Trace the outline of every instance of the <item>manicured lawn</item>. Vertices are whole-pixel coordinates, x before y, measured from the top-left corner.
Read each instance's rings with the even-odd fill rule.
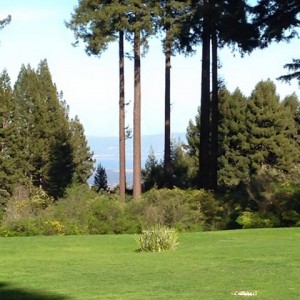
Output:
[[[300,299],[300,227],[291,229],[273,229],[228,231],[182,234],[179,239],[180,245],[176,251],[164,253],[136,253],[137,245],[132,235],[107,236],[76,236],[0,238],[0,299],[7,300],[23,299],[37,300],[51,299],[55,300],[74,299],[187,299],[237,299],[246,298],[278,300]],[[258,293],[253,297],[233,296],[234,291],[246,291]]]

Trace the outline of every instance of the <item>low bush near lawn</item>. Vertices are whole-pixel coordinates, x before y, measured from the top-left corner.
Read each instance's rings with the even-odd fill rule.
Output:
[[[174,229],[158,225],[146,230],[143,230],[141,235],[136,239],[140,247],[138,250],[148,252],[159,252],[171,250],[175,250],[178,245],[178,235],[175,229]]]
[[[200,190],[160,189],[154,189],[144,194],[142,198],[138,200],[129,199],[125,204],[120,203],[118,195],[106,193],[96,193],[85,185],[75,186],[68,188],[65,197],[55,202],[44,194],[42,190],[37,190],[35,194],[21,199],[10,198],[3,214],[0,233],[1,236],[52,235],[101,234],[141,233],[142,228],[148,228],[157,225],[175,228],[179,231],[195,231],[219,229],[222,218],[222,208],[212,193]]]

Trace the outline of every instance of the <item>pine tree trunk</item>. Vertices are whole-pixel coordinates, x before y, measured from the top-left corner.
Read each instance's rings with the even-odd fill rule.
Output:
[[[134,101],[133,124],[133,184],[133,198],[136,199],[140,198],[141,194],[141,75],[140,77],[141,70],[140,47],[140,33],[135,31],[134,38]]]
[[[209,189],[210,187],[210,134],[210,27],[208,15],[204,15],[203,31],[202,36],[202,83],[201,90],[200,125],[201,123],[200,132],[200,140],[199,163],[199,178],[200,188]]]
[[[217,190],[218,174],[218,123],[219,117],[218,102],[218,48],[216,30],[212,30],[212,35],[212,91],[211,114],[211,177],[210,182],[212,190]]]
[[[167,29],[166,35],[166,39],[165,60],[165,125],[164,148],[164,165],[165,185],[168,189],[172,187],[172,176],[171,155],[171,113],[170,114],[171,106],[170,94],[171,86],[171,46],[169,40],[169,32]]]
[[[126,156],[125,143],[126,143],[125,138],[125,87],[124,64],[124,34],[122,30],[119,33],[119,185],[120,201],[125,202],[126,178],[126,159],[125,161]]]

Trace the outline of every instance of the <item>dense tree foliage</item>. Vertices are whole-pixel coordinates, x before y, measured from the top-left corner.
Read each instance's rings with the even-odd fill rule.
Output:
[[[253,11],[255,15],[254,24],[259,27],[261,31],[261,37],[260,41],[262,47],[266,47],[270,43],[274,41],[278,42],[284,40],[288,40],[297,36],[297,28],[300,24],[300,18],[299,14],[300,10],[300,5],[299,1],[295,0],[288,0],[284,1],[280,0],[258,0],[256,5],[254,6]]]
[[[192,1],[189,8],[189,16],[182,25],[183,33],[179,43],[180,47],[189,51],[193,51],[195,45],[202,43],[201,99],[200,112],[201,125],[200,132],[201,138],[199,148],[199,186],[208,189],[217,189],[217,166],[218,124],[218,90],[219,86],[218,77],[218,48],[227,45],[239,48],[242,53],[251,51],[259,45],[258,40],[258,28],[251,22],[250,13],[250,7],[246,1],[226,1],[206,0],[204,1]],[[212,95],[210,94],[211,90],[212,85]]]
[[[253,9],[255,16],[255,24],[261,29],[261,37],[260,41],[262,47],[267,47],[272,42],[288,41],[293,38],[298,36],[297,28],[300,26],[300,3],[296,0],[288,0],[284,1],[278,0],[259,0],[257,4]],[[297,79],[300,83],[300,59],[293,58],[291,63],[284,64],[284,68],[288,69],[288,74],[281,76],[277,79],[287,82],[291,81],[293,79]]]
[[[219,92],[219,122],[218,129],[219,133],[218,148],[218,180],[219,190],[233,190],[246,183],[266,165],[288,174],[299,161],[299,101],[295,95],[288,96],[280,103],[274,83],[270,81],[263,81],[257,84],[250,97],[245,97],[238,88],[232,94],[223,87]],[[180,164],[187,166],[181,170],[180,180],[173,181],[175,186],[186,187],[194,187],[196,178],[197,177],[195,167],[197,165],[200,139],[199,132],[201,126],[199,113],[194,122],[190,121],[187,131],[187,144],[179,156],[178,147],[175,147],[177,171]],[[147,163],[145,182],[151,182],[149,178],[152,169],[156,175],[161,173],[155,171],[160,165],[151,154]],[[156,186],[162,186],[156,180]],[[187,176],[187,180],[182,179]]]
[[[247,182],[249,178],[249,174],[248,170],[249,160],[247,153],[249,148],[247,140],[246,115],[247,105],[246,97],[242,94],[240,90],[236,89],[233,93],[229,93],[225,88],[219,91],[220,113],[219,126],[218,161],[219,165],[218,176],[218,184],[220,188],[230,188],[238,186],[242,182]]]
[[[279,169],[288,172],[294,164],[299,162],[299,150],[293,138],[296,133],[296,128],[294,119],[289,110],[285,109],[283,105],[279,101],[279,97],[276,93],[276,89],[274,83],[269,81],[258,83],[251,95],[247,107],[247,121],[246,121],[249,149],[248,156],[250,160],[250,171],[252,173],[258,170],[264,165],[268,165]]]
[[[6,71],[2,71],[0,78],[0,99],[1,103],[0,108],[0,162],[1,160],[0,169],[0,199],[5,197],[12,193],[14,183],[17,182],[18,178],[21,174],[19,167],[19,163],[16,154],[16,150],[18,142],[17,135],[18,137],[16,122],[14,122],[16,110],[15,106],[15,102],[13,100],[13,92],[11,86],[10,79]]]
[[[9,194],[13,193],[14,188],[23,185],[43,188],[48,194],[56,198],[62,196],[66,187],[75,181],[82,183],[87,181],[93,170],[92,154],[87,144],[82,126],[77,118],[69,120],[67,108],[58,93],[52,79],[46,60],[42,60],[36,70],[28,66],[22,66],[13,90],[10,85],[9,75],[4,71],[1,76],[0,81],[1,125],[0,129],[1,147],[1,190]]]

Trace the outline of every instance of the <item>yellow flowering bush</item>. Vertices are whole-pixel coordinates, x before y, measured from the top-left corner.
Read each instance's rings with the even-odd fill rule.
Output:
[[[44,234],[49,235],[64,235],[65,233],[66,227],[58,221],[56,220],[51,221],[51,220],[49,221],[44,221],[43,224],[44,230]]]

